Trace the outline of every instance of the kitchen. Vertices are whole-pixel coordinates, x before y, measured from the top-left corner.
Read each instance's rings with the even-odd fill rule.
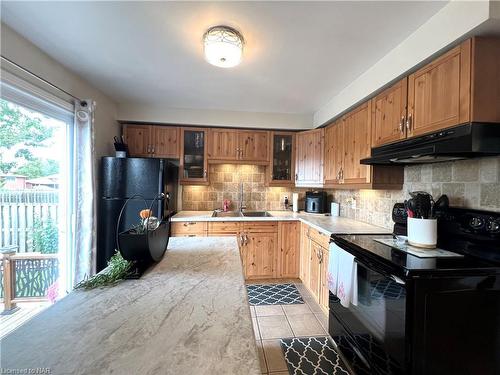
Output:
[[[58,12],[52,4],[2,4],[2,65],[19,76],[61,87],[78,97],[95,99],[95,195],[82,189],[82,203],[94,200],[96,220],[90,223],[98,244],[86,253],[95,262],[78,281],[89,281],[93,272],[105,273],[116,251],[133,265],[127,279],[88,290],[74,290],[2,339],[1,369],[49,368],[52,373],[138,373],[391,374],[495,374],[500,370],[498,325],[500,293],[500,28],[497,2],[480,2],[431,2],[427,8],[415,3],[313,3],[310,10],[304,3],[247,3],[211,4],[224,15],[197,23],[190,19],[193,34],[187,37],[197,55],[169,46],[180,55],[172,64],[184,81],[164,76],[166,89],[156,87],[149,74],[158,64],[151,45],[136,47],[153,59],[141,82],[134,73],[136,58],[113,46],[120,63],[104,64],[106,53],[98,46],[88,46],[96,55],[96,64],[74,60],[85,52],[49,26],[77,8],[119,24],[118,8],[128,20],[147,25],[137,12],[145,11],[157,26],[159,12],[171,11],[168,25],[175,31],[181,14],[210,12],[208,5],[173,3],[64,4]],[[281,12],[291,15],[308,14],[319,23],[340,15],[368,19],[371,12],[387,12],[387,22],[407,34],[395,37],[382,28],[384,21],[371,19],[370,30],[385,41],[383,53],[370,46],[364,66],[338,63],[348,77],[323,78],[306,69],[307,85],[283,61],[268,50],[257,25],[270,27],[263,15],[280,19],[274,27],[278,40],[289,26]],[[65,65],[92,79],[92,84],[119,102],[108,127],[102,111],[108,103],[89,88],[72,91],[61,75]],[[317,68],[329,69],[312,47],[299,38],[298,46],[288,51],[304,64],[309,51]],[[348,62],[361,60],[350,44],[368,47],[371,39],[360,42],[350,39],[342,47]],[[281,63],[269,68],[274,76],[259,82],[258,57]],[[92,31],[94,37],[114,35],[108,24]],[[132,74],[118,78],[112,64],[122,64]],[[416,18],[405,27],[398,16],[412,11]],[[239,74],[252,74],[260,95]],[[55,49],[39,38],[42,34],[61,43]],[[27,28],[26,14],[37,18],[39,26]],[[312,38],[320,35],[305,24],[303,33]],[[121,32],[136,41],[134,32],[119,25]],[[16,81],[5,74],[5,88],[13,87]],[[61,67],[50,71],[52,59],[61,60]],[[207,83],[192,92],[193,79]],[[291,92],[271,90],[278,82]],[[324,81],[335,86],[335,97]],[[192,78],[179,61],[192,69]],[[331,59],[337,55],[324,45]],[[296,97],[301,84],[304,98]],[[284,112],[269,110],[274,104]],[[33,61],[44,62],[44,70]]]

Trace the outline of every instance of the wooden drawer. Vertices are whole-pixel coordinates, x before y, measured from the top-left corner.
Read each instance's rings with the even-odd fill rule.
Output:
[[[240,222],[231,221],[223,222],[208,222],[208,236],[233,236],[237,234],[240,230],[241,226]]]
[[[278,229],[278,223],[274,221],[269,221],[267,222],[243,222],[242,230],[245,232],[252,233],[277,233]]]
[[[172,236],[207,236],[207,222],[173,222],[171,228]]]
[[[329,249],[330,237],[314,228],[310,227],[308,229],[308,237],[319,245],[327,250]]]

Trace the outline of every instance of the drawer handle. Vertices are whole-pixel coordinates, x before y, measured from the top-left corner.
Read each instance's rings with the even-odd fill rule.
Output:
[[[189,222],[182,224],[186,227],[190,225],[194,225],[197,223],[193,222]]]

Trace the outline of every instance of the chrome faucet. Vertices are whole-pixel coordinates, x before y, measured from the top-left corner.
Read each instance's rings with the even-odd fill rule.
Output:
[[[242,212],[243,212],[244,209],[246,209],[246,207],[243,203],[243,182],[240,182],[239,190],[239,203],[238,201],[239,211]]]

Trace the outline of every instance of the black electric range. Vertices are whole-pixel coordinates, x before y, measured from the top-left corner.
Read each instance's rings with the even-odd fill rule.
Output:
[[[438,214],[438,246],[442,251],[432,256],[403,251],[402,243],[386,235],[332,235],[332,242],[354,255],[357,268],[358,304],[344,308],[334,294],[330,293],[329,333],[357,374],[500,374],[500,213],[454,208]]]

